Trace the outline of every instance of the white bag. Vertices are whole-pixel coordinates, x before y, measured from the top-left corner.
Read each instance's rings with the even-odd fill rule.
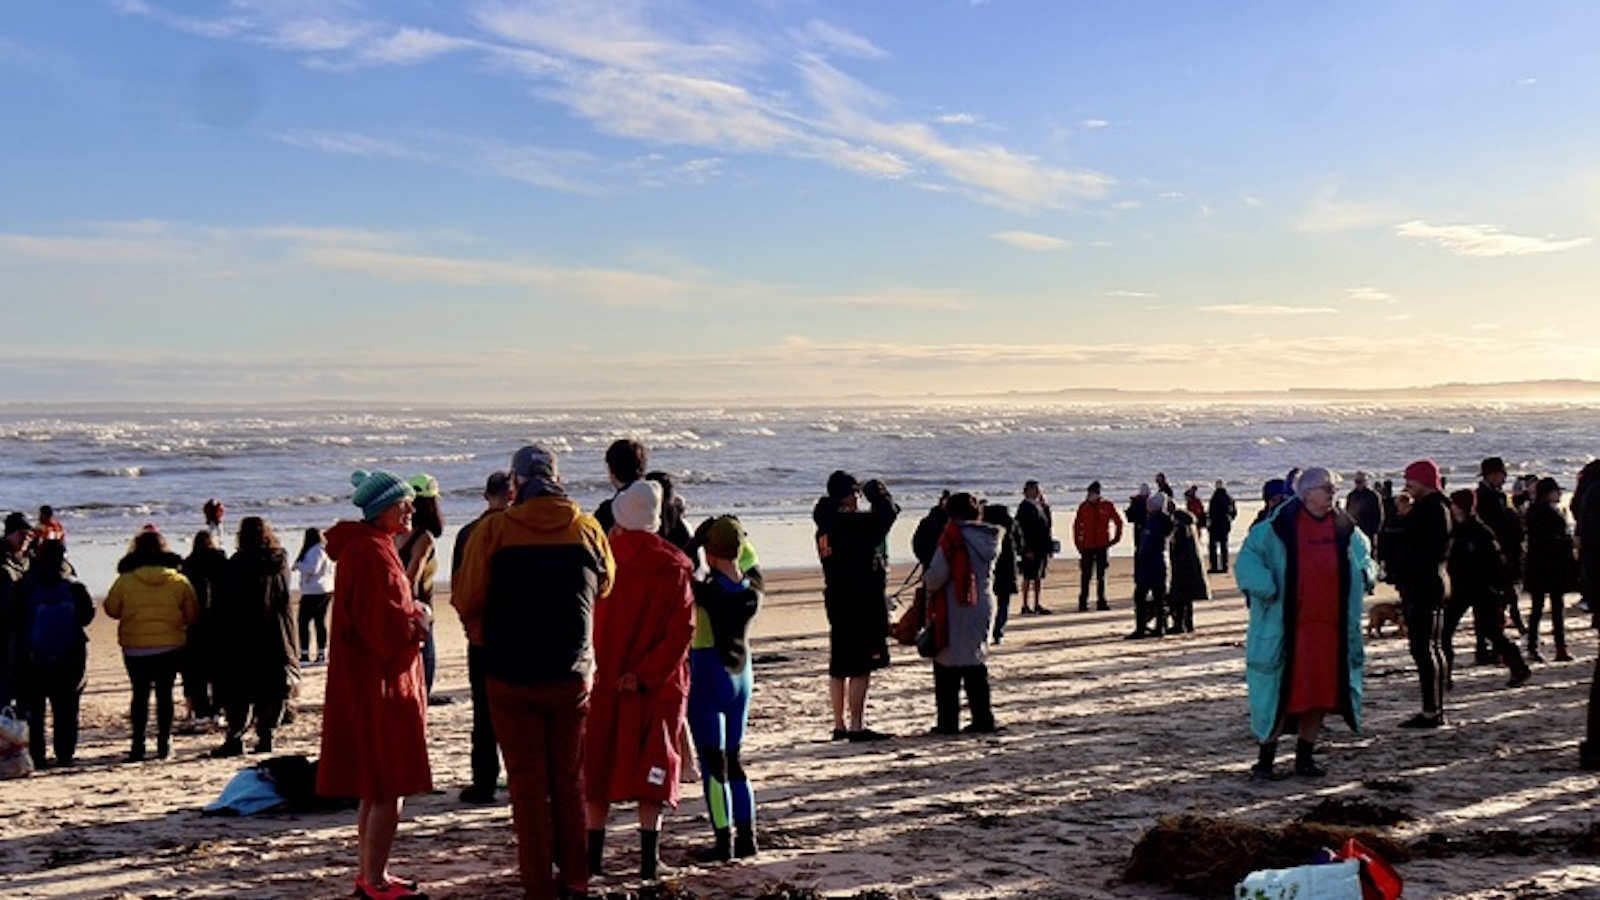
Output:
[[[29,752],[29,731],[26,719],[18,718],[11,706],[0,710],[0,780],[22,777],[31,774],[34,770],[32,758]]]
[[[1235,900],[1338,900],[1362,900],[1363,895],[1360,877],[1360,863],[1356,860],[1344,860],[1336,863],[1317,865],[1305,865],[1286,869],[1254,871],[1236,886]]]

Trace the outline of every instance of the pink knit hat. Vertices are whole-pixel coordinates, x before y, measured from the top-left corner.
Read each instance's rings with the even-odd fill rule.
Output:
[[[1432,459],[1422,459],[1412,463],[1405,468],[1403,475],[1405,480],[1419,483],[1436,491],[1441,489],[1441,479],[1438,465]]]

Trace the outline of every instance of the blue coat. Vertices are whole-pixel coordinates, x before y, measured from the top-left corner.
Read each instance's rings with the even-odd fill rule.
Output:
[[[1251,730],[1259,742],[1275,738],[1283,728],[1288,694],[1282,687],[1293,677],[1297,571],[1293,548],[1297,547],[1295,524],[1302,505],[1294,498],[1277,508],[1270,517],[1252,527],[1235,561],[1235,578],[1250,607],[1246,644],[1246,676],[1251,714]],[[1362,619],[1364,596],[1372,591],[1376,581],[1376,565],[1371,559],[1368,541],[1349,516],[1336,510],[1335,530],[1339,554],[1349,563],[1340,573],[1340,591],[1345,639],[1339,648],[1346,689],[1341,693],[1339,712],[1353,731],[1359,732],[1365,656]]]

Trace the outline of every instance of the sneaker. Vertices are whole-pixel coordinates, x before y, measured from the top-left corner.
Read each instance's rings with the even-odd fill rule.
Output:
[[[1527,683],[1531,678],[1532,674],[1531,669],[1525,668],[1523,670],[1513,673],[1507,683],[1507,687],[1514,688]]]
[[[1142,630],[1137,630],[1125,636],[1124,640],[1139,640],[1148,638],[1153,636],[1152,633],[1141,629]]]
[[[1573,660],[1573,658],[1563,646],[1557,649],[1555,657],[1555,662],[1569,662]]]
[[[1524,657],[1529,661],[1543,663],[1545,660],[1536,647],[1529,647]]]
[[[1037,605],[1034,610],[1035,614],[1042,615],[1048,615],[1052,614],[1052,610]]]
[[[222,745],[210,751],[209,756],[212,758],[228,758],[240,756],[244,754],[244,750],[242,740],[230,738],[225,740]]]
[[[1254,782],[1263,782],[1280,780],[1281,776],[1276,773],[1270,765],[1265,766],[1259,763],[1250,768],[1249,775],[1249,779]]]
[[[1095,609],[1098,611],[1110,611],[1110,606],[1106,601],[1102,600],[1097,602]]]
[[[830,740],[834,741],[844,740],[850,737],[850,733],[845,727],[835,727],[832,732]]]
[[[1312,760],[1307,759],[1305,760],[1297,760],[1294,767],[1295,775],[1302,777],[1315,778],[1320,778],[1326,776],[1326,771],[1320,767]]]
[[[311,658],[309,654],[303,653],[299,655],[299,664],[303,667],[309,665]]]
[[[1429,715],[1424,713],[1419,713],[1400,723],[1399,727],[1409,729],[1436,729],[1444,724],[1444,718],[1442,714]]]
[[[1019,615],[1030,615],[1034,614],[1034,610],[1028,606],[1024,605],[1019,611]]]
[[[927,733],[931,736],[951,736],[956,735],[960,732],[956,727],[935,725],[929,729]]]
[[[459,797],[460,802],[471,804],[493,804],[496,799],[495,789],[491,787],[483,787],[472,785],[461,790]]]
[[[969,724],[961,729],[961,732],[965,734],[994,734],[1001,730],[1001,727],[992,722],[981,724],[975,722]]]
[[[876,742],[891,739],[892,735],[875,731],[869,728],[861,728],[863,729],[849,732],[847,739],[851,742]]]

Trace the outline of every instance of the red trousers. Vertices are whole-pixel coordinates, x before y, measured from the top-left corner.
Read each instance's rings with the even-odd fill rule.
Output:
[[[580,681],[534,686],[515,685],[490,677],[486,684],[493,725],[506,765],[520,871],[526,900],[553,900],[557,896],[551,863],[560,871],[560,882],[572,892],[587,891],[586,829],[582,772],[582,746],[589,701],[589,684]]]

